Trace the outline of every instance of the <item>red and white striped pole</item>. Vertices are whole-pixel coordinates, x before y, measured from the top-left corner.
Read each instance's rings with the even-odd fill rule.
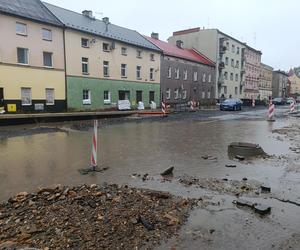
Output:
[[[275,121],[274,116],[275,110],[275,106],[272,102],[272,100],[270,100],[269,108],[268,121]]]
[[[256,99],[252,98],[252,106],[254,109],[255,105],[255,100]]]
[[[193,110],[194,110],[194,101],[190,101],[190,109]]]
[[[166,104],[163,102],[161,103],[163,115],[165,116],[166,114]]]
[[[93,168],[94,172],[97,166],[97,132],[98,124],[98,120],[94,120],[94,126],[93,133],[92,144],[91,161],[91,167]]]
[[[295,104],[293,100],[290,105],[290,112],[293,113],[295,112]]]

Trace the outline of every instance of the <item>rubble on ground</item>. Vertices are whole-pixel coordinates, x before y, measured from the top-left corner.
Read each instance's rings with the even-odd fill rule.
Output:
[[[215,178],[197,178],[190,176],[185,175],[185,176],[179,178],[179,182],[184,185],[186,186],[190,186],[192,185],[198,188],[202,188],[218,192],[222,194],[227,194],[236,195],[238,196],[244,194],[251,195],[255,195],[260,194],[261,185],[259,182],[247,180],[244,178],[245,179],[240,181],[238,180],[228,180],[228,178],[219,179]]]
[[[186,220],[190,210],[196,204],[196,200],[176,197],[166,192],[162,192],[115,185],[107,185],[99,186],[94,184],[74,187],[66,187],[58,186],[54,188],[42,188],[34,193],[21,192],[0,205],[0,249],[6,248],[24,248],[28,247],[42,249],[136,249],[145,248],[150,249],[164,240],[175,235],[181,226]]]

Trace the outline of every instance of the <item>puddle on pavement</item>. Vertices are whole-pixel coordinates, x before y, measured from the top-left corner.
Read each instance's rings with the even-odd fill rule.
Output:
[[[108,126],[100,129],[98,141],[99,145],[99,161],[102,166],[108,166],[110,169],[104,173],[87,176],[80,176],[77,170],[88,166],[91,146],[91,133],[74,131],[24,136],[0,140],[0,201],[20,191],[30,191],[39,186],[45,186],[59,183],[70,185],[84,183],[100,183],[104,181],[122,183],[131,182],[131,173],[148,173],[154,175],[171,166],[175,166],[175,172],[177,176],[185,174],[202,177],[223,177],[227,174],[233,178],[238,178],[242,176],[261,178],[265,176],[277,179],[281,173],[278,169],[270,170],[274,163],[268,161],[258,160],[250,164],[235,161],[236,169],[225,168],[226,162],[231,162],[227,155],[227,145],[233,141],[239,141],[254,142],[260,144],[267,154],[276,155],[289,153],[289,143],[276,140],[272,137],[270,125],[264,121],[225,121],[213,122],[208,124],[199,122],[183,121],[160,122],[128,123]],[[218,158],[215,160],[206,160],[201,157],[204,155],[211,155]]]
[[[73,131],[31,135],[4,139],[0,140],[0,200],[4,200],[21,191],[31,191],[40,186],[50,186],[54,184],[72,185],[108,182],[119,183],[128,183],[132,185],[160,190],[169,191],[176,195],[195,197],[209,195],[222,201],[220,207],[207,207],[207,209],[196,209],[190,216],[186,225],[182,228],[179,238],[172,239],[157,249],[164,249],[174,245],[178,249],[269,249],[273,242],[277,246],[283,240],[290,236],[293,231],[300,232],[298,215],[299,207],[269,199],[265,200],[273,209],[271,215],[263,219],[258,218],[253,212],[242,209],[237,209],[231,202],[236,197],[228,195],[217,195],[199,188],[184,187],[175,182],[147,181],[131,177],[132,173],[146,174],[156,177],[165,169],[174,166],[174,179],[185,174],[202,178],[227,178],[231,180],[240,180],[244,177],[266,183],[272,183],[272,193],[295,200],[299,198],[300,188],[299,181],[300,173],[286,172],[285,168],[289,163],[276,157],[268,159],[259,158],[249,161],[229,160],[227,153],[228,144],[234,141],[241,141],[259,144],[268,155],[290,155],[290,142],[277,140],[271,131],[286,125],[286,121],[279,120],[274,123],[250,120],[244,121],[229,120],[204,122],[192,120],[185,121],[149,122],[133,122],[106,126],[100,129],[98,137],[99,149],[99,163],[103,166],[110,168],[105,173],[81,176],[77,170],[88,166],[91,148],[91,131]],[[224,164],[235,164],[237,168],[226,168]],[[203,159],[204,154],[212,156],[208,159]],[[211,229],[215,230],[212,234]]]

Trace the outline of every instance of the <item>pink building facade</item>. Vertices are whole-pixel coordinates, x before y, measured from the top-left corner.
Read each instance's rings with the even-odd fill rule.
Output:
[[[248,46],[242,50],[243,56],[243,62],[245,69],[244,80],[243,78],[244,86],[244,99],[260,99],[259,86],[260,77],[260,73],[261,57],[262,53]]]

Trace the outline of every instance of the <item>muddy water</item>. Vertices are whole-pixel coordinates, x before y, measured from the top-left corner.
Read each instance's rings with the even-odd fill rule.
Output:
[[[284,154],[288,152],[288,144],[274,139],[270,133],[272,128],[266,121],[191,121],[128,123],[104,127],[99,132],[99,163],[110,168],[106,173],[89,176],[80,176],[77,169],[88,167],[91,144],[91,131],[84,132],[74,131],[33,135],[0,140],[0,201],[20,191],[30,191],[40,186],[56,184],[98,183],[105,181],[121,183],[131,182],[131,173],[148,173],[152,175],[157,175],[164,169],[175,165],[176,175],[188,174],[203,177],[223,177],[228,174],[237,179],[242,176],[262,178],[269,177],[277,180],[281,173],[276,167],[271,170],[268,164],[257,166],[246,167],[237,162],[238,168],[230,169],[224,167],[225,163],[230,163],[227,154],[227,146],[230,142],[243,140],[249,142],[259,143],[268,154]],[[215,161],[201,159],[206,154],[218,157]],[[271,126],[280,126],[279,122]]]
[[[272,206],[272,214],[265,218],[261,218],[248,209],[238,209],[232,204],[233,196],[213,194],[206,190],[182,186],[175,181],[176,177],[186,174],[198,177],[208,177],[227,178],[233,180],[240,180],[245,177],[267,183],[272,186],[272,194],[288,199],[300,202],[300,174],[285,171],[290,162],[286,158],[278,159],[280,155],[293,159],[293,153],[289,151],[290,142],[286,140],[278,140],[276,135],[271,133],[272,129],[283,127],[298,120],[278,120],[274,123],[268,123],[262,119],[232,120],[229,115],[216,119],[203,121],[196,119],[130,123],[105,126],[99,130],[99,163],[103,166],[108,166],[109,170],[100,174],[81,176],[77,170],[88,166],[91,146],[91,131],[73,131],[23,136],[0,140],[0,202],[21,191],[31,191],[40,186],[47,186],[55,184],[70,185],[84,183],[100,183],[104,182],[125,183],[148,188],[170,191],[177,195],[187,196],[196,198],[205,195],[211,196],[215,202],[220,202],[220,206],[213,206],[202,209],[196,209],[191,215],[177,238],[172,239],[157,249],[169,249],[174,246],[178,249],[287,249],[288,245],[284,242],[288,239],[294,240],[294,233],[300,239],[300,226],[299,207],[278,201],[273,199],[251,198]],[[228,159],[227,146],[234,141],[241,141],[259,143],[268,154],[276,156],[269,159],[256,159],[249,161],[240,162]],[[175,167],[175,177],[173,182],[160,182],[159,172],[171,166]],[[155,179],[144,182],[140,179],[131,177],[132,173],[148,174]],[[205,155],[210,155],[217,158],[214,160],[206,160],[201,157]],[[237,168],[226,168],[224,164],[236,164]],[[297,242],[292,245],[291,249],[297,249]],[[214,234],[210,233],[213,228]]]

